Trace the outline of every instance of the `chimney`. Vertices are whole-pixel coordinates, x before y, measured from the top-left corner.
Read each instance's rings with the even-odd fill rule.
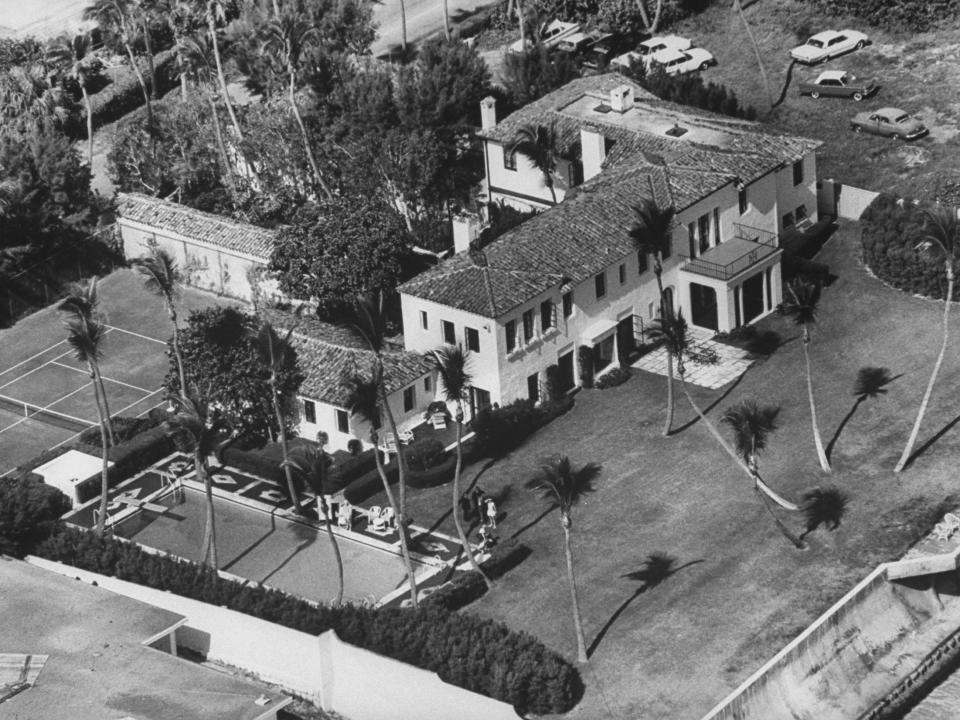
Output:
[[[583,126],[580,131],[582,164],[583,168],[583,180],[586,181],[598,174],[606,157],[605,137],[597,130],[588,126]]]
[[[610,91],[610,106],[613,111],[622,114],[633,108],[634,104],[634,92],[632,87],[627,85],[620,85]]]
[[[461,213],[452,219],[453,236],[455,253],[461,253],[470,249],[471,243],[479,237],[481,226],[480,219],[477,215],[470,213]]]
[[[496,113],[496,99],[490,95],[480,101],[481,115],[481,129],[486,130],[492,128],[497,124]]]

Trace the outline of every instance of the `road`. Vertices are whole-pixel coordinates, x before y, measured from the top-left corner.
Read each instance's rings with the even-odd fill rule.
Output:
[[[442,0],[405,0],[408,43],[416,42],[443,31],[443,9]],[[378,28],[378,38],[371,47],[372,53],[376,56],[388,53],[392,49],[399,48],[402,33],[401,26],[400,0],[382,0],[374,4],[373,16]],[[449,0],[449,13],[452,25],[458,20],[465,19],[478,10],[496,4],[496,0],[484,2],[476,0]]]

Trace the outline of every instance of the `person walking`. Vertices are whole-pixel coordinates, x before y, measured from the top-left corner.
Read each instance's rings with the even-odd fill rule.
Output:
[[[496,529],[497,515],[497,508],[493,498],[486,498],[485,503],[486,521],[491,529]]]

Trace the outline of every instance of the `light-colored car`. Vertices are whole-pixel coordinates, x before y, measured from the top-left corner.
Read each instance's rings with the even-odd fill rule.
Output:
[[[834,97],[851,98],[858,102],[878,91],[878,86],[872,81],[860,80],[851,74],[841,70],[831,70],[822,72],[813,82],[801,82],[799,86],[799,94],[808,95],[815,99],[822,97]]]
[[[576,34],[581,32],[581,27],[579,24],[553,20],[542,28],[539,35],[540,41],[548,50],[556,47],[563,41]],[[526,38],[525,43],[519,40],[509,46],[509,52],[520,53],[532,47],[533,43],[530,38]]]
[[[860,49],[869,42],[868,36],[860,31],[845,29],[847,30],[835,31],[829,30],[818,33],[809,38],[806,43],[791,50],[790,55],[796,61],[807,64],[813,64],[824,62],[847,52]]]
[[[669,50],[687,51],[692,47],[692,43],[689,39],[674,35],[652,37],[640,43],[636,49],[613,58],[610,62],[611,65],[616,65],[626,69],[630,68],[631,64],[642,62],[647,65],[656,54]]]
[[[921,121],[911,116],[901,109],[887,107],[876,110],[859,113],[850,120],[850,127],[857,133],[866,132],[882,136],[911,140],[927,134],[928,130]]]
[[[691,48],[685,51],[670,49],[664,50],[651,57],[650,68],[662,68],[667,75],[681,75],[700,70],[704,70],[718,63],[711,53],[701,48]]]

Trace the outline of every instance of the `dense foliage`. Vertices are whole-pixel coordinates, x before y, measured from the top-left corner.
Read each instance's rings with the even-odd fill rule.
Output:
[[[121,444],[132,439],[136,436],[159,425],[163,422],[162,412],[158,414],[152,412],[148,417],[133,417],[115,416],[110,419],[116,441]],[[102,440],[99,427],[95,426],[87,429],[80,434],[78,441],[87,445],[99,448]]]
[[[624,72],[635,80],[645,89],[664,100],[690,106],[733,117],[755,120],[758,112],[752,106],[742,107],[733,91],[720,84],[712,82],[706,83],[698,72],[680,76],[669,75],[661,70],[646,71],[642,62],[635,62]]]
[[[527,51],[520,53],[506,53],[504,57],[503,82],[510,104],[514,107],[521,107],[557,89],[580,75],[579,70],[568,54],[550,54],[543,45],[536,45]]]
[[[482,597],[487,591],[487,586],[480,573],[473,570],[457,573],[453,578],[427,597],[425,604],[442,608],[449,611],[456,611]],[[506,572],[520,564],[531,552],[529,548],[516,539],[509,539],[494,546],[488,558],[479,565],[490,580],[495,580],[503,576]]]
[[[212,403],[218,404],[239,434],[273,435],[278,431],[272,405],[270,385],[258,352],[255,334],[259,319],[236,308],[210,307],[190,313],[186,327],[180,332],[180,345],[188,385],[195,387]],[[296,406],[294,396],[304,377],[296,363],[295,352],[289,365],[279,373],[279,387],[281,406],[287,425],[287,432],[292,434],[296,425]],[[165,380],[166,387],[172,392],[179,391],[179,379],[172,346],[168,346],[171,368]]]
[[[924,234],[924,215],[921,208],[908,201],[904,202],[888,195],[880,195],[867,207],[861,218],[863,259],[873,272],[880,278],[891,285],[905,291],[938,299],[944,298],[946,289],[943,265],[927,262],[917,250],[917,246]]]
[[[498,457],[520,445],[528,436],[571,408],[574,402],[570,399],[545,402],[538,406],[530,399],[519,399],[507,405],[497,408],[489,407],[482,410],[472,422],[471,426],[475,434],[472,443],[475,452],[485,456]]]
[[[814,0],[813,5],[826,14],[833,16],[854,16],[870,25],[896,31],[917,32],[927,30],[945,20],[953,20],[960,11],[960,2],[956,0]]]
[[[147,553],[138,546],[108,537],[98,538],[88,532],[68,528],[35,549],[37,555],[72,566],[167,591],[240,612],[315,635],[332,629],[346,642],[437,673],[444,681],[508,702],[522,713],[565,712],[574,706],[583,690],[576,668],[528,634],[514,632],[500,623],[466,614],[454,614],[435,608],[413,610],[375,609],[348,605],[336,607],[318,606],[276,591],[222,579],[206,567]]]
[[[0,555],[5,554],[20,558],[27,553],[38,543],[48,538],[58,526],[60,517],[71,508],[70,500],[57,489],[28,474],[4,478],[0,482]]]

